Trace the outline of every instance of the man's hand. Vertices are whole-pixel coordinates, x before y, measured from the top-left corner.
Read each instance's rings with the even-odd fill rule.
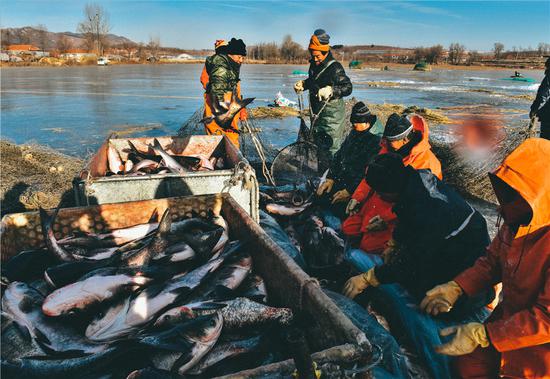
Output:
[[[346,213],[349,217],[350,216],[357,214],[360,210],[360,204],[357,200],[352,198],[348,203],[346,209]]]
[[[304,91],[304,82],[302,79],[294,84],[294,89],[296,93],[300,93]]]
[[[359,275],[350,278],[346,283],[344,287],[343,294],[348,297],[352,299],[362,292],[370,286],[375,287],[381,285],[375,275],[374,268],[373,268],[368,271]]]
[[[331,86],[327,86],[320,89],[319,90],[317,95],[320,102],[321,101],[327,100],[331,98],[333,94],[333,90]]]
[[[385,220],[379,215],[377,215],[370,219],[368,224],[366,227],[367,230],[372,232],[385,230],[389,227],[388,226]]]
[[[245,108],[241,109],[241,110],[239,114],[240,121],[246,121],[248,118],[248,114],[246,109]]]
[[[453,356],[459,356],[468,354],[474,351],[479,346],[484,348],[489,346],[489,342],[484,324],[473,322],[467,324],[446,328],[440,331],[440,336],[447,336],[453,334],[455,334],[454,338],[448,343],[435,347],[435,351],[441,354]]]
[[[344,189],[335,193],[332,199],[331,205],[336,203],[345,201],[349,200],[351,196],[349,192],[345,189]]]
[[[420,304],[420,308],[425,312],[434,316],[443,313],[449,312],[463,292],[462,288],[454,281],[451,281],[435,287],[426,293],[425,297]]]
[[[327,179],[321,184],[320,184],[317,190],[317,194],[318,196],[322,196],[325,193],[330,193],[335,183],[336,182],[332,179]]]

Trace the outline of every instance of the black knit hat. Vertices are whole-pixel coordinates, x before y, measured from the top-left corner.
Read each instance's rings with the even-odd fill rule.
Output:
[[[321,44],[325,45],[329,44],[330,36],[331,35],[328,35],[324,29],[317,29],[314,31],[314,35],[317,36],[318,39]]]
[[[413,127],[411,123],[405,116],[401,116],[396,113],[394,113],[389,116],[384,131],[383,137],[390,141],[394,141],[398,140],[403,139],[411,132]]]
[[[373,116],[369,109],[367,105],[362,102],[358,102],[353,106],[350,118],[350,122],[353,124],[358,123],[366,123],[371,121]]]
[[[246,56],[247,54],[246,50],[246,46],[242,39],[238,39],[232,38],[229,43],[227,47],[227,54],[235,55],[239,55]]]
[[[388,193],[398,193],[403,189],[406,179],[406,169],[403,163],[401,156],[393,153],[385,153],[387,154],[376,155],[368,166],[365,175],[365,179],[369,186],[377,192]]]

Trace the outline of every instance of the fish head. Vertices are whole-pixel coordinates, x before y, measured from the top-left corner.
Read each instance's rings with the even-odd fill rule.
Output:
[[[115,304],[108,308],[103,312],[100,312],[97,316],[88,326],[85,333],[86,337],[92,341],[99,342],[114,340],[132,330],[132,326],[126,323],[126,317],[130,303],[130,298],[125,298],[125,299]]]
[[[185,334],[188,339],[203,344],[208,344],[217,340],[221,332],[223,324],[223,318],[220,312],[209,315],[201,316],[192,321],[194,323],[185,328]]]
[[[44,298],[39,292],[25,283],[16,281],[9,284],[4,293],[2,300],[2,312],[7,315],[18,316],[16,315],[27,314],[39,309]]]

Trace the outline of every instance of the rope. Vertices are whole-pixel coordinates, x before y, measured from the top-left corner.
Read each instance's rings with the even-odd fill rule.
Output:
[[[332,96],[329,96],[324,102],[321,108],[318,113],[311,116],[310,133],[309,137],[312,138],[315,124],[321,114],[324,110],[328,103],[331,99]],[[312,114],[311,103],[309,106],[310,111],[310,115]]]
[[[264,177],[271,185],[276,185],[273,178],[267,167],[266,161],[267,161],[263,147],[252,128],[249,126],[248,120],[244,120],[243,125],[250,135],[251,140],[255,148],[262,163],[262,173]]]

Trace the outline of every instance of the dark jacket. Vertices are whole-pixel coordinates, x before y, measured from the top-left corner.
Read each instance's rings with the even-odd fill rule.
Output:
[[[318,90],[326,86],[331,86],[333,89],[333,95],[332,99],[339,99],[351,94],[352,90],[352,84],[343,67],[339,62],[335,60],[331,53],[329,52],[325,60],[319,65],[317,65],[313,62],[310,63],[309,72],[309,77],[304,82],[304,89],[309,90],[310,102],[313,112],[317,114],[323,103],[319,101],[317,97]]]
[[[240,80],[239,76],[240,74],[240,65],[224,54],[215,54],[207,59],[205,63],[207,73],[209,74],[209,83],[207,89],[207,93],[216,95],[217,99],[223,99],[224,94],[228,92],[232,92],[237,86]]]
[[[547,69],[545,72],[545,76],[542,81],[540,85],[535,99],[531,107],[531,113],[535,113],[538,117],[540,121],[550,121],[550,70]]]
[[[415,170],[409,166],[407,170],[407,181],[393,210],[397,217],[397,223],[392,236],[399,246],[388,262],[376,268],[375,273],[381,283],[399,282],[417,299],[422,299],[426,291],[439,284],[452,280],[456,275],[472,265],[479,257],[484,255],[489,239],[485,220],[481,214],[473,209],[466,201],[451,188],[441,181],[428,170]]]
[[[335,190],[346,189],[351,195],[364,177],[366,167],[369,161],[373,156],[377,155],[380,149],[380,136],[375,135],[368,131],[359,132],[353,129],[348,135],[332,159],[329,171],[328,178],[335,180]],[[373,124],[372,128],[377,126]],[[380,123],[377,119],[376,123]]]

